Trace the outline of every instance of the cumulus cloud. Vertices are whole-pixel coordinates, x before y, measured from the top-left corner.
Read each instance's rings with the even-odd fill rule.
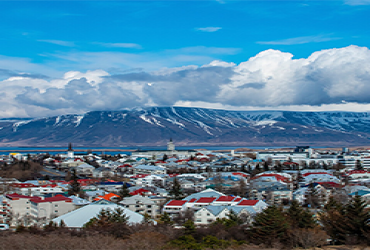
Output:
[[[190,65],[153,71],[123,71],[119,74],[111,74],[104,70],[80,71],[68,71],[61,77],[52,79],[42,78],[30,78],[23,75],[13,75],[12,71],[0,70],[0,74],[7,75],[7,79],[0,81],[0,103],[3,108],[0,112],[0,117],[15,116],[42,116],[69,113],[79,113],[95,110],[116,110],[141,106],[157,105],[162,106],[193,106],[213,108],[238,109],[275,109],[298,110],[370,110],[370,51],[367,47],[350,46],[344,48],[323,50],[314,53],[307,58],[294,59],[292,54],[274,50],[263,51],[258,54],[239,64],[216,60],[202,66]]]

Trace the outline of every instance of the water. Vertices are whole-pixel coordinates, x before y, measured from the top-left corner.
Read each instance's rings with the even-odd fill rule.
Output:
[[[87,153],[87,151],[91,151],[94,154],[103,154],[110,155],[125,154],[129,155],[135,150],[140,150],[144,151],[149,150],[167,150],[167,146],[154,146],[152,147],[90,147],[73,147],[76,154],[81,153]],[[62,154],[66,154],[68,147],[0,147],[0,154],[18,153],[27,154],[34,154],[47,153],[51,155]],[[280,147],[259,147],[237,146],[230,147],[226,146],[177,146],[175,150],[191,150],[204,149],[213,151],[214,150],[234,150],[240,148],[260,149],[273,148],[282,148]]]

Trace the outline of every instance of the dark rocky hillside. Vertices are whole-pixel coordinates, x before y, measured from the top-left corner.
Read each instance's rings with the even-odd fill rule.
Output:
[[[331,146],[370,145],[370,118],[368,112],[305,112],[271,111],[231,111],[196,108],[168,107],[153,107],[142,109],[136,109],[128,111],[95,111],[80,115],[65,115],[45,118],[21,120],[16,118],[5,120],[0,120],[0,143],[4,146],[65,146],[69,141],[79,146],[110,146],[114,147],[125,146],[165,145],[169,138],[173,139],[176,145],[214,145],[247,146],[294,146],[298,145]]]

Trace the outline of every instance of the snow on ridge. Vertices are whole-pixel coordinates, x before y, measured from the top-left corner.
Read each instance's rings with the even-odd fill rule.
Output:
[[[277,123],[277,121],[271,120],[260,120],[262,121],[257,121],[253,124],[251,125],[256,126],[260,126],[267,125],[271,126],[276,123]]]
[[[209,129],[213,129],[212,128],[202,122],[198,121],[195,120],[196,124],[197,122],[199,126],[207,133],[211,135],[213,135],[209,130]]]
[[[29,123],[33,120],[29,120],[27,121],[23,121],[17,122],[13,124],[13,132],[16,132],[19,126],[21,126]]]
[[[55,120],[54,126],[57,125],[60,121],[60,116],[57,116]]]
[[[80,115],[82,116],[77,116],[76,119],[77,120],[73,122],[77,125],[74,126],[77,127],[79,126],[81,122],[84,117],[84,115]]]
[[[140,115],[139,117],[146,122],[152,124],[153,125],[152,121],[148,118],[146,116],[147,113]]]

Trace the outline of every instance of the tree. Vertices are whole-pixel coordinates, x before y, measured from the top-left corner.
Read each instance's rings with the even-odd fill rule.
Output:
[[[84,226],[84,228],[90,230],[97,231],[104,234],[108,234],[113,236],[117,238],[121,238],[126,236],[129,232],[128,224],[127,223],[129,218],[120,207],[115,209],[116,210],[102,209],[97,216],[89,220]]]
[[[355,167],[356,170],[363,170],[363,167],[360,160],[356,160]]]
[[[343,228],[344,223],[345,221],[344,208],[331,197],[330,196],[329,200],[324,207],[322,212],[320,213],[319,214],[320,221],[323,226],[323,227],[327,234],[331,237],[332,241],[336,244],[340,244],[345,243],[345,234]]]
[[[169,192],[169,195],[173,197],[175,199],[181,199],[183,195],[183,194],[180,183],[178,181],[176,177],[174,177],[172,188]]]
[[[124,183],[119,191],[118,195],[120,196],[120,200],[121,200],[125,197],[127,197],[131,196],[128,188],[126,183]]]
[[[214,189],[219,192],[223,192],[223,188],[224,182],[222,175],[219,173],[215,176],[214,176],[212,181],[214,185]]]
[[[290,227],[291,227],[293,231],[295,228],[314,228],[317,224],[313,216],[313,214],[306,209],[303,209],[296,200],[293,200],[289,208],[286,213],[287,218],[290,223]]]
[[[356,244],[361,243],[362,239],[366,239],[366,235],[370,232],[370,213],[366,209],[367,203],[362,200],[360,196],[356,195],[345,207],[345,217],[346,221],[345,225],[346,235],[348,243]]]
[[[168,213],[164,212],[160,217],[160,222],[166,225],[173,225],[173,221],[172,220]]]
[[[269,166],[267,161],[264,161],[263,166],[265,172],[268,171],[269,171]]]
[[[164,154],[162,160],[162,161],[166,161],[168,158],[167,154]]]
[[[252,225],[251,232],[253,239],[259,241],[256,243],[263,243],[268,246],[272,246],[275,242],[282,242],[286,241],[289,225],[281,209],[280,209],[275,206],[269,206],[264,210],[260,213],[255,216],[255,219]]]
[[[187,219],[184,224],[183,226],[184,228],[184,234],[187,235],[193,235],[195,234],[195,230],[196,228],[193,220],[189,219]]]
[[[310,183],[307,190],[306,189],[305,198],[305,206],[308,206],[312,208],[316,208],[320,207],[322,198],[321,196],[322,196],[316,185],[314,183]]]
[[[68,195],[79,195],[81,191],[81,187],[79,181],[78,183],[78,179],[77,174],[75,169],[73,169],[72,172],[72,180],[69,186],[68,193]]]

